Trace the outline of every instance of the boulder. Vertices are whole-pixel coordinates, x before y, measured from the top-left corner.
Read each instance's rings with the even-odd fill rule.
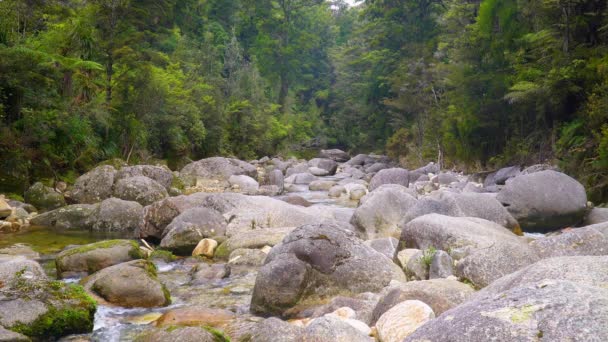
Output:
[[[251,337],[250,342],[266,342],[270,341],[277,342],[297,342],[300,336],[303,332],[303,328],[297,326],[273,317],[266,319],[258,324],[254,333]]]
[[[458,178],[453,174],[449,173],[441,173],[430,180],[434,182],[441,185],[448,185],[455,182],[458,182]]]
[[[592,228],[603,234],[606,237],[608,237],[608,222],[603,222],[605,223],[600,223],[586,226],[585,228]]]
[[[232,175],[228,180],[229,184],[234,188],[236,186],[242,193],[249,194],[257,194],[259,187],[259,183],[254,179],[248,176],[244,175]]]
[[[230,266],[249,266],[258,267],[263,265],[266,258],[267,254],[262,251],[258,249],[236,249],[230,254],[228,264]]]
[[[55,263],[58,276],[62,278],[77,277],[93,273],[110,266],[144,257],[136,242],[129,240],[107,240],[99,242],[72,248],[63,251],[56,256]]]
[[[386,164],[382,163],[375,163],[365,168],[365,172],[368,173],[375,173],[381,170],[389,168],[390,167]]]
[[[418,300],[407,300],[396,305],[384,313],[378,320],[376,324],[377,334],[381,342],[401,342],[405,338],[411,334],[418,328],[435,317],[433,310],[426,304]]]
[[[115,198],[110,198],[101,202],[97,207],[95,211],[89,218],[91,230],[100,232],[121,233],[120,235],[125,238],[131,238],[136,237],[136,234],[142,223],[143,219],[143,208],[139,203]]]
[[[520,174],[525,175],[548,170],[559,172],[561,172],[559,167],[554,165],[546,164],[535,164],[524,169]]]
[[[263,315],[283,315],[286,310],[307,299],[310,295],[323,296],[345,293],[359,293],[380,290],[394,279],[405,280],[404,274],[392,261],[366,245],[355,236],[353,232],[337,224],[309,224],[297,228],[285,237],[283,241],[271,250],[257,276],[251,303],[251,311]]]
[[[112,197],[114,183],[116,172],[117,172],[115,168],[109,165],[103,165],[97,167],[81,176],[77,179],[71,192],[70,196],[78,203],[90,204],[99,202],[105,199]]]
[[[415,219],[406,224],[402,231],[400,242],[407,247],[425,250],[431,247],[448,252],[455,261],[457,275],[470,281],[477,287],[485,287],[493,281],[505,275],[513,272],[538,260],[538,256],[525,241],[505,228],[487,220],[475,218],[458,218],[435,214],[430,214]]]
[[[309,185],[309,189],[312,191],[327,191],[337,184],[333,181],[323,180],[318,180],[311,182]]]
[[[48,279],[43,269],[38,263],[23,256],[6,255],[0,255],[0,286],[0,290],[5,286],[10,285],[18,279],[22,279],[26,281],[35,281]]]
[[[29,213],[37,212],[37,210],[33,205],[14,200],[8,200],[7,202],[9,207],[16,208],[21,208],[25,210]]]
[[[346,193],[346,188],[342,185],[333,185],[328,191],[328,196],[333,198],[337,198],[342,196],[342,195]]]
[[[143,208],[143,222],[140,228],[137,232],[138,237],[142,238],[153,237],[160,240],[165,229],[173,220],[177,216],[188,209],[200,206],[209,194],[205,193],[196,193],[188,196],[184,195],[168,198]]]
[[[438,249],[433,255],[429,268],[429,279],[446,278],[453,275],[453,271],[452,269],[453,265],[453,261],[450,255],[444,251]]]
[[[510,167],[506,167],[498,170],[487,175],[484,181],[484,187],[499,185],[504,185],[507,180],[515,177],[521,174],[521,168],[518,166],[512,166]]]
[[[445,191],[440,191],[429,196],[422,198],[413,206],[407,212],[403,217],[402,225],[418,217],[433,213],[455,217],[476,217],[491,221],[517,232],[519,229],[518,223],[508,211],[497,201],[493,195],[481,193],[456,193]]]
[[[349,160],[349,154],[339,149],[329,149],[327,150],[321,150],[320,155],[319,153],[320,158],[323,158],[330,159],[337,162],[345,162]]]
[[[398,239],[391,237],[386,238],[382,238],[370,240],[365,241],[364,243],[387,257],[392,260],[396,253],[399,241]]]
[[[50,211],[34,217],[30,220],[30,225],[50,227],[61,229],[82,229],[87,230],[92,229],[95,214],[99,208],[99,204],[77,204],[75,205],[71,205]]]
[[[371,163],[375,162],[374,161],[374,159],[365,154],[359,154],[347,161],[346,164],[352,166],[359,166]]]
[[[439,165],[435,164],[434,162],[430,162],[430,163],[423,167],[417,169],[411,172],[424,174],[426,175],[431,174],[437,174],[440,172],[440,168]]]
[[[167,190],[162,185],[150,178],[143,176],[133,176],[135,177],[123,178],[116,182],[114,190],[114,196],[120,199],[137,202],[145,206],[161,200],[169,196],[168,195]]]
[[[519,223],[524,231],[546,231],[555,230],[573,225],[581,221],[585,215],[587,200],[585,189],[580,183],[563,173],[548,170],[520,176],[508,180],[505,186],[496,197],[508,210]]]
[[[560,256],[589,255],[608,255],[608,238],[594,228],[585,227],[583,228],[576,228],[569,230],[557,235],[541,237],[531,242],[530,245],[537,253],[542,258],[548,258]]]
[[[230,237],[220,244],[216,251],[216,257],[220,257],[227,258],[234,250],[243,248],[254,249],[258,249],[267,246],[273,246],[280,243],[294,228],[288,228],[273,228],[264,230],[263,234],[256,230],[236,234]]]
[[[398,237],[400,233],[399,224],[405,215],[407,211],[415,205],[417,201],[408,191],[405,187],[399,185],[392,184],[388,185],[382,185],[362,198],[360,206],[356,209],[351,221],[351,223],[361,235],[368,239],[384,237]]]
[[[327,176],[330,174],[327,170],[319,168],[320,167],[309,167],[308,170],[309,173],[315,176],[322,177]]]
[[[121,179],[139,176],[143,176],[151,179],[155,181],[164,187],[167,191],[171,188],[173,181],[174,176],[171,170],[165,166],[145,165],[137,165],[133,166],[127,166],[123,167],[116,173],[115,178],[115,182]]]
[[[314,204],[310,202],[304,198],[300,196],[296,195],[290,195],[282,197],[281,196],[280,200],[293,205],[304,207],[309,207],[313,205]]]
[[[311,183],[317,179],[317,177],[309,173],[299,173],[288,176],[285,180],[286,183],[301,185],[307,185]]]
[[[162,283],[158,280],[156,272],[156,267],[152,262],[144,260],[136,260],[119,264],[105,268],[83,279],[81,282],[87,291],[96,297],[102,303],[107,302],[124,307],[130,308],[135,307],[156,307],[169,305],[171,302],[170,294]]]
[[[231,272],[230,268],[225,264],[216,264],[199,263],[192,269],[190,273],[192,278],[189,284],[195,286],[205,284],[223,279],[230,276]]]
[[[518,341],[608,341],[608,289],[596,287],[560,280],[545,280],[540,282],[524,284],[504,292],[499,295],[479,297],[450,310],[419,328],[404,341],[411,342],[434,341],[474,342],[479,341],[512,341],[515,336]]]
[[[90,297],[86,295],[81,286],[48,280],[39,264],[21,257],[0,257],[0,340],[8,334],[1,330],[6,328],[27,336],[37,341],[48,340],[55,340],[68,335],[89,333],[93,328],[93,324],[96,308],[96,304]],[[19,339],[8,339],[13,342]]]
[[[8,330],[1,326],[0,327],[0,342],[30,342],[31,340],[30,338],[24,335]]]
[[[398,283],[388,287],[383,290],[379,301],[373,310],[372,319],[373,324],[386,312],[399,303],[409,300],[418,300],[430,306],[434,312],[438,315],[467,301],[475,292],[473,288],[456,280],[444,279],[434,279],[422,281],[413,281],[405,283]]]
[[[329,315],[313,320],[306,328],[298,341],[305,342],[309,341],[322,342],[372,342],[373,340],[356,328],[340,319]]]
[[[408,188],[409,182],[409,171],[404,169],[398,168],[391,168],[379,171],[371,180],[369,186],[369,190],[372,191],[382,185],[387,184],[397,184]]]
[[[419,250],[411,256],[403,268],[405,272],[409,279],[414,280],[427,280],[429,277],[430,256],[428,250],[426,251]]]
[[[315,167],[327,171],[328,175],[333,175],[335,174],[338,167],[338,166],[337,162],[331,159],[323,158],[317,158],[310,160],[308,163],[309,167]]]
[[[162,235],[162,239],[160,244],[161,248],[173,251],[175,253],[183,255],[190,255],[192,251],[202,239],[225,236],[227,223],[225,218],[218,211],[202,207],[197,207],[186,210],[176,217],[173,220],[165,229]]]
[[[210,180],[215,180],[226,181],[233,175],[245,175],[253,178],[257,178],[257,171],[256,167],[246,162],[237,159],[218,157],[213,157],[211,158],[203,159],[184,166],[180,172],[181,175]]]
[[[584,226],[608,222],[608,208],[597,208],[597,207],[590,210],[585,217],[584,222]]]
[[[282,193],[284,189],[284,177],[283,173],[279,170],[274,170],[269,173],[268,178],[269,176],[269,185],[274,185],[278,187],[278,193]]]
[[[476,293],[474,297],[481,296],[491,296],[499,294],[524,284],[540,282],[545,279],[564,280],[590,286],[602,287],[604,288],[608,287],[608,256],[564,256],[544,259],[501,278],[495,281],[488,286]]]
[[[297,317],[306,317],[315,318],[324,316],[328,314],[336,314],[345,309],[347,309],[353,314],[349,318],[355,318],[367,325],[371,325],[372,313],[379,299],[378,295],[369,292],[365,292],[353,297],[337,296],[332,298],[329,303],[314,307],[310,309],[303,310]]]
[[[45,186],[40,182],[37,182],[28,189],[25,193],[25,201],[31,204],[40,210],[46,211],[56,209],[65,206],[66,202],[63,195],[52,188]]]

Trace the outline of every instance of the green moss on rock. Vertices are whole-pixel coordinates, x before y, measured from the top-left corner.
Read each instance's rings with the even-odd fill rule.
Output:
[[[158,259],[162,260],[166,262],[172,262],[176,260],[177,258],[172,252],[164,250],[157,250],[153,251],[149,258],[150,259]]]

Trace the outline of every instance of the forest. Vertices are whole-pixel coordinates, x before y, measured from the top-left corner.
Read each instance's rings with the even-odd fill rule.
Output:
[[[78,174],[105,160],[120,158],[132,163],[166,161],[173,170],[196,158],[220,155],[249,159],[270,155],[304,154],[309,147],[338,147],[346,150],[385,153],[412,168],[435,160],[444,167],[470,171],[516,164],[555,163],[584,184],[595,202],[608,198],[608,36],[607,1],[595,0],[367,0],[355,6],[335,0],[1,0],[0,11],[0,191],[20,194],[35,180],[47,178],[72,182]]]

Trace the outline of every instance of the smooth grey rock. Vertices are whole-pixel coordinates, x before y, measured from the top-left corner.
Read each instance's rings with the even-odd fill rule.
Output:
[[[364,242],[367,245],[384,255],[390,259],[392,259],[396,253],[399,241],[398,239],[391,237],[386,238],[381,238],[372,240],[368,240]]]
[[[376,294],[369,292],[362,293],[354,297],[347,297],[341,296],[333,297],[329,303],[306,310],[301,313],[301,317],[317,318],[334,312],[339,309],[346,307],[352,309],[355,313],[356,319],[368,325],[371,325],[372,313],[378,302],[379,296]]]
[[[388,185],[382,185],[362,198],[360,206],[356,209],[351,222],[364,237],[368,239],[372,239],[382,237],[398,237],[400,233],[399,224],[409,209],[415,205],[417,201],[413,196],[411,196],[408,189],[399,185],[392,184]]]
[[[499,341],[512,341],[515,336],[518,341],[608,341],[608,289],[588,286],[561,280],[545,280],[537,283],[530,283],[511,289],[496,296],[481,297],[463,304],[446,312],[418,329],[404,341],[410,342],[435,341],[473,342],[494,340]]]
[[[297,228],[285,237],[281,244],[276,245],[270,252],[257,276],[252,298],[251,311],[263,315],[281,315],[298,303],[305,300],[312,294],[320,296],[334,295],[340,293],[357,293],[378,291],[394,279],[404,281],[405,277],[401,270],[389,259],[366,245],[355,236],[353,232],[337,224],[309,224]]]
[[[97,167],[81,176],[77,179],[71,192],[71,197],[78,203],[90,204],[99,202],[112,196],[115,177],[117,171],[111,165],[103,165]]]
[[[333,160],[324,158],[317,158],[310,160],[308,163],[309,167],[316,167],[327,171],[328,175],[333,175],[335,174],[338,167],[338,163]]]
[[[38,300],[16,298],[18,299],[0,301],[0,324],[9,328],[19,324],[31,325],[33,323],[40,317],[47,313],[49,309],[46,304]]]
[[[444,251],[438,250],[433,255],[429,269],[429,279],[446,278],[453,275],[452,266],[453,268],[453,261],[450,255]]]
[[[445,191],[441,191],[420,199],[419,198],[418,202],[407,211],[403,218],[402,225],[418,217],[433,213],[456,217],[475,217],[480,218],[494,222],[504,227],[514,230],[518,229],[518,223],[508,211],[491,194],[473,193],[456,193]]]
[[[122,237],[127,238],[136,237],[136,233],[143,221],[143,208],[139,203],[115,198],[110,198],[101,202],[97,207],[90,219],[91,230],[101,232],[120,232]]]
[[[587,202],[587,197],[584,187],[574,179],[564,174],[548,170],[520,176],[508,180],[496,198],[502,203],[519,223],[524,231],[542,231],[555,230],[576,224],[582,220],[585,214]]]
[[[230,253],[228,264],[230,266],[253,266],[258,267],[263,265],[266,258],[267,254],[262,251],[258,249],[237,249]]]
[[[297,341],[302,342],[314,341],[317,342],[372,342],[373,340],[349,324],[337,318],[330,316],[323,316],[312,321],[309,326],[307,326],[302,335]]]
[[[488,175],[487,176],[484,181],[484,187],[487,187],[497,185],[504,185],[507,180],[515,177],[521,174],[521,168],[518,166],[512,166],[510,167],[506,167],[498,170]]]
[[[320,155],[319,153],[320,158],[325,158],[333,160],[337,162],[345,162],[349,160],[349,154],[339,149],[329,149],[327,150],[321,150]]]
[[[527,283],[535,283],[547,279],[565,280],[586,285],[607,288],[608,286],[608,256],[564,256],[544,259],[501,278],[495,281],[475,294],[475,296],[488,296],[497,295],[511,289]]]
[[[278,187],[278,193],[282,193],[284,189],[284,176],[281,170],[274,170],[269,173],[269,185],[274,185]]]
[[[169,196],[165,187],[152,179],[144,176],[133,176],[135,177],[123,178],[117,181],[114,188],[114,196],[120,199],[137,202],[145,206],[161,200]]]
[[[532,247],[541,258],[548,258],[560,256],[589,255],[608,255],[608,238],[594,228],[584,227],[582,228],[576,228],[564,232],[558,235],[543,237],[537,239],[529,243]]]
[[[329,189],[328,194],[329,197],[336,198],[340,197],[344,194],[346,193],[346,188],[342,185],[335,185]]]
[[[288,178],[289,177],[296,174],[304,173],[308,173],[309,171],[309,167],[308,163],[299,163],[292,166],[287,169],[285,174]]]
[[[429,277],[429,265],[425,261],[425,251],[420,250],[414,254],[408,261],[404,269],[409,278],[415,280],[427,280]]]
[[[387,184],[398,184],[408,188],[409,182],[409,171],[404,169],[398,168],[391,168],[379,171],[371,180],[369,186],[369,190],[372,191],[382,185]]]
[[[231,274],[230,269],[226,264],[220,264],[216,263],[212,264],[203,263],[199,263],[190,271],[192,278],[190,284],[193,285],[201,285],[220,280],[227,277]]]
[[[454,182],[458,182],[458,178],[454,175],[449,173],[441,173],[433,178],[432,181],[439,184],[444,185],[448,185]]]
[[[307,185],[316,180],[318,178],[317,177],[309,173],[298,173],[287,177],[285,180],[286,184],[287,183],[302,185]]]
[[[542,171],[549,170],[555,171],[557,172],[561,172],[560,168],[558,166],[547,164],[537,164],[528,167],[524,169],[521,173],[523,175],[530,174]]]
[[[165,306],[170,304],[171,300],[164,286],[158,279],[156,275],[156,268],[153,263],[145,260],[134,260],[105,268],[82,280],[81,282],[87,291],[97,297],[103,303],[104,300],[110,303],[129,308],[134,307],[152,307]]]
[[[193,162],[183,167],[179,174],[204,179],[226,181],[233,175],[246,175],[257,179],[257,168],[246,162],[237,159],[218,157],[212,157]]]
[[[373,163],[374,159],[365,154],[359,154],[347,161],[346,164],[348,165],[355,166],[362,165],[366,164]]]
[[[337,184],[333,181],[325,180],[318,180],[311,182],[309,185],[309,189],[312,191],[327,191]]]
[[[438,315],[467,301],[475,292],[473,288],[456,280],[442,279],[431,279],[433,280],[416,281],[412,281],[405,283],[397,283],[386,288],[381,292],[379,300],[373,311],[371,324],[373,324],[388,310],[399,303],[408,300],[419,300],[430,306],[437,315]]]
[[[231,186],[238,186],[241,192],[247,194],[257,194],[259,187],[259,183],[254,179],[248,176],[244,175],[232,175],[228,180]]]
[[[133,177],[138,176],[144,176],[152,179],[163,186],[167,191],[171,188],[173,181],[174,176],[170,169],[165,166],[145,165],[136,165],[134,166],[127,166],[123,167],[116,173],[115,178],[115,182],[121,179]]]
[[[50,211],[34,217],[29,221],[31,225],[50,227],[61,229],[81,229],[86,230],[91,229],[94,222],[94,215],[98,210],[100,204],[78,204],[74,205],[71,205]]]
[[[266,229],[262,232],[255,230],[236,234],[230,237],[220,244],[216,250],[215,257],[226,258],[235,250],[243,248],[252,249],[259,249],[268,246],[273,246],[280,243],[294,228],[288,227],[286,228],[278,228]]]
[[[255,331],[251,337],[250,342],[266,342],[270,341],[277,342],[297,342],[304,329],[274,317],[266,319],[257,325]]]
[[[430,214],[415,219],[406,224],[402,231],[400,242],[408,248],[417,248],[423,250],[433,247],[439,250],[447,251],[456,262],[456,271],[458,276],[469,280],[478,287],[484,287],[499,278],[537,261],[538,256],[525,241],[505,228],[487,220],[475,218],[460,218],[434,214]]]
[[[608,208],[597,208],[597,207],[590,210],[585,217],[584,221],[584,225],[586,226],[591,225],[608,222]]]
[[[160,245],[163,249],[167,249],[182,255],[190,255],[201,239],[208,238],[213,238],[225,235],[227,224],[226,219],[218,211],[202,207],[196,207],[184,211],[174,219],[163,231],[162,238]]]
[[[438,174],[440,171],[439,165],[435,164],[434,162],[430,162],[430,163],[423,167],[417,169],[412,172],[426,174],[432,173],[430,174]]]
[[[43,280],[48,278],[40,265],[36,261],[30,260],[23,256],[15,256],[2,254],[4,255],[0,255],[0,282],[5,286],[9,285],[19,278],[25,279],[27,281]]]
[[[205,193],[197,193],[190,195],[185,195],[167,198],[161,201],[157,202],[143,208],[143,222],[137,232],[137,236],[141,238],[152,237],[159,239],[161,239],[165,229],[173,220],[177,216],[188,209],[200,206],[209,194]]]
[[[64,278],[91,274],[104,268],[121,263],[144,257],[139,249],[139,245],[133,241],[129,240],[108,240],[72,248],[63,251],[57,255],[55,262],[57,273],[60,278]]]
[[[375,163],[365,168],[365,172],[368,173],[375,173],[379,171],[390,167],[386,164],[382,163]]]

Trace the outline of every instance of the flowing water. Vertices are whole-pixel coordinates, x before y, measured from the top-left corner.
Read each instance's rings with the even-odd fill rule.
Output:
[[[230,277],[214,281],[201,285],[191,285],[191,270],[197,264],[204,261],[194,258],[184,258],[171,262],[154,260],[158,270],[159,279],[166,285],[172,296],[172,303],[169,307],[148,309],[130,309],[100,305],[95,316],[94,331],[89,337],[95,341],[131,341],[152,322],[168,310],[185,305],[202,305],[207,307],[228,309],[243,317],[248,317],[250,300],[257,272],[256,268],[243,266],[232,269]],[[42,227],[34,227],[22,232],[0,236],[0,248],[21,244],[28,246],[40,254],[39,260],[51,278],[55,276],[54,259],[57,253],[69,245],[80,245],[116,237],[104,235],[97,235],[84,231],[55,231]],[[309,191],[307,186],[303,186],[297,191],[288,194],[300,196],[314,204],[311,206],[325,213],[331,212],[341,216],[352,215],[357,202],[347,201],[339,201],[329,198],[326,191]],[[332,177],[318,177],[325,180],[339,180]],[[77,282],[81,279],[65,279],[66,282]]]

